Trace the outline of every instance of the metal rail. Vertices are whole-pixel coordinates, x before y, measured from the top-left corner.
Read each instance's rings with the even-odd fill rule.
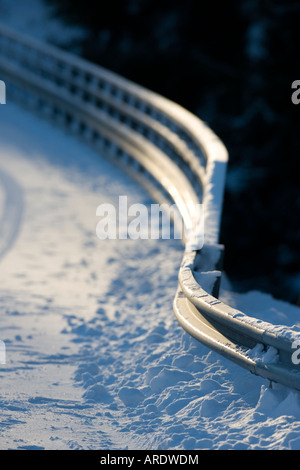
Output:
[[[223,247],[219,243],[219,234],[227,156],[226,148],[204,122],[177,104],[124,78],[75,56],[46,44],[42,44],[0,25],[0,78],[6,80],[8,100],[13,98],[83,139],[128,172],[147,188],[154,198],[160,202],[167,200],[175,203],[191,236],[184,240],[184,252],[182,264],[179,271],[179,284],[174,303],[175,315],[182,327],[202,343],[251,372],[272,381],[300,390],[300,366],[292,363],[293,342],[299,339],[298,334],[288,327],[262,322],[230,307],[219,300],[218,295],[221,274]],[[198,230],[195,206],[200,203],[204,206],[204,246]],[[268,353],[271,347],[274,353],[270,362]],[[262,352],[258,355],[256,345],[262,345]]]

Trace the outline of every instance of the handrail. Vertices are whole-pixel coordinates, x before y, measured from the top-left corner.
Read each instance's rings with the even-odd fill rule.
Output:
[[[226,148],[207,125],[197,117],[177,104],[118,75],[78,57],[47,44],[43,44],[0,25],[0,76],[8,81],[8,93],[14,93],[15,98],[70,131],[83,138],[101,152],[111,158],[124,169],[132,172],[151,192],[154,197],[163,198],[175,202],[192,237],[184,241],[185,246],[182,264],[179,271],[179,284],[174,303],[174,314],[184,329],[204,344],[253,373],[296,389],[300,390],[300,367],[292,363],[293,343],[299,337],[292,329],[260,321],[226,305],[218,299],[218,289],[220,281],[223,248],[219,243],[219,234],[226,166],[228,158]],[[199,232],[194,207],[200,203],[204,205],[204,246]],[[253,355],[253,348],[260,343],[266,352],[273,348],[277,355],[276,363],[269,362],[265,354]]]
[[[185,149],[179,157],[180,162],[191,169],[194,176],[193,184],[197,191],[208,188],[201,201],[205,208],[206,220],[206,237],[208,243],[218,243],[221,214],[223,191],[227,159],[227,151],[223,144],[203,122],[191,113],[177,104],[157,94],[131,82],[103,68],[47,44],[43,44],[0,25],[0,52],[12,63],[16,63],[26,70],[34,69],[35,74],[42,77],[45,82],[59,82],[60,87],[66,90],[72,85],[72,94],[80,97],[84,103],[89,102],[95,106],[101,105],[96,98],[100,95],[104,97],[113,97],[131,108],[132,112],[138,112],[155,121],[155,125],[169,131],[167,143],[171,145],[181,137],[181,146],[187,146],[189,150]],[[162,142],[166,142],[161,132],[157,132]],[[153,133],[155,127],[152,121],[151,128]]]

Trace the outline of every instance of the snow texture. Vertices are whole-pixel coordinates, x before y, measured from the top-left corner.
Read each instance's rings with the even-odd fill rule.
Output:
[[[271,389],[266,381],[247,372],[201,345],[184,331],[174,318],[172,307],[183,250],[179,240],[99,240],[96,236],[96,209],[103,201],[117,205],[119,195],[127,195],[130,203],[151,203],[147,194],[112,165],[80,142],[9,102],[0,108],[0,220],[8,227],[0,233],[2,253],[0,263],[0,338],[6,344],[6,364],[0,366],[1,449],[287,449],[300,449],[300,402],[298,393],[275,384]],[[230,283],[223,276],[220,299],[251,316],[280,325],[299,326],[299,308],[277,300],[261,292],[237,294],[230,290]],[[264,359],[269,362],[276,360],[275,351],[267,351]],[[260,345],[252,354],[261,354]]]

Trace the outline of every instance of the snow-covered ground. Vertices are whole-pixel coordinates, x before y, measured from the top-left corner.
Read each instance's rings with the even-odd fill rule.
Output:
[[[276,385],[271,390],[266,381],[252,375],[207,349],[184,332],[174,318],[172,304],[177,284],[177,274],[183,251],[180,241],[164,240],[99,240],[96,235],[96,209],[100,203],[107,202],[117,205],[119,195],[127,195],[129,204],[137,202],[152,203],[145,191],[109,163],[83,144],[35,116],[8,102],[0,111],[0,338],[6,344],[6,365],[0,365],[0,449],[300,449],[300,402],[298,393]],[[263,293],[236,294],[230,290],[230,284],[224,276],[221,292],[222,299],[250,315],[278,324],[299,325],[299,308],[274,299]]]

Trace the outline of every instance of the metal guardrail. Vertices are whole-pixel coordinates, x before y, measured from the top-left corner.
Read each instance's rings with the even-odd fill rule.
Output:
[[[219,235],[227,157],[226,148],[204,122],[180,106],[165,98],[87,61],[46,44],[42,44],[0,25],[0,78],[6,80],[8,100],[12,97],[67,130],[82,138],[104,155],[108,157],[143,184],[157,201],[161,202],[166,200],[176,204],[186,226],[190,228],[194,236],[191,241],[186,239],[183,259],[179,274],[179,284],[174,303],[174,313],[182,327],[202,343],[255,374],[290,387],[300,390],[300,367],[292,362],[293,342],[299,339],[297,333],[285,326],[278,326],[260,321],[226,305],[217,298],[221,274],[223,247],[219,243]],[[200,203],[204,206],[204,245],[198,243],[197,223],[193,207]],[[256,345],[261,345],[261,352],[257,353]],[[269,361],[270,347],[273,353]]]

